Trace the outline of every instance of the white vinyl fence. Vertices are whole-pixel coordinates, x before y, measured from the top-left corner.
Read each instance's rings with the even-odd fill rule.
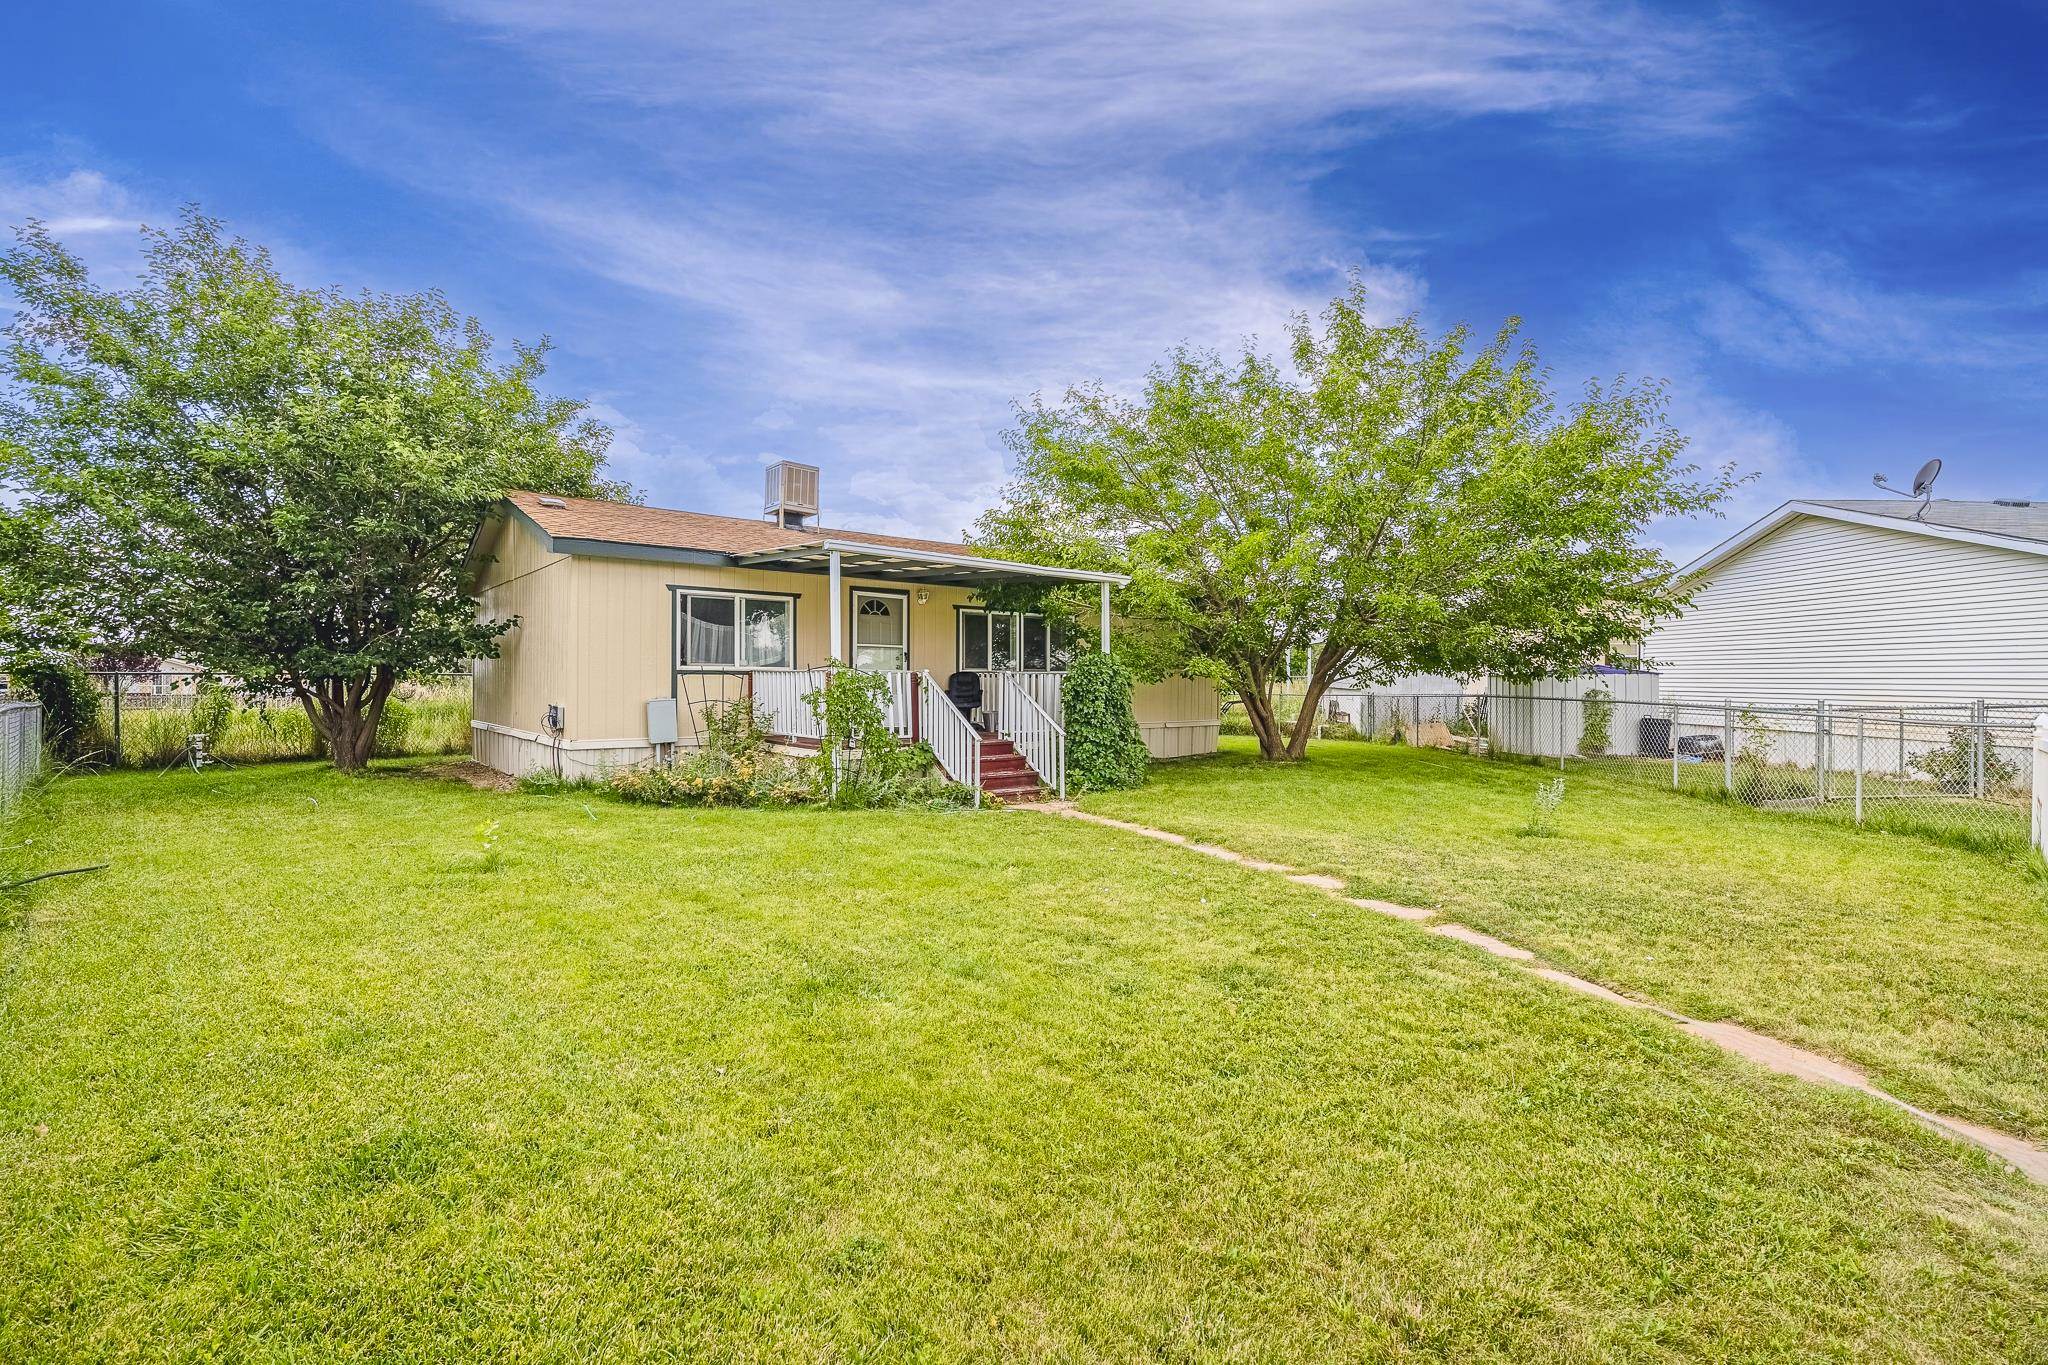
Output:
[[[2030,843],[2036,849],[2048,854],[2048,713],[2036,718],[2032,756],[2033,768],[2032,792],[2030,806],[2031,821]]]
[[[40,704],[34,701],[0,701],[0,807],[11,806],[18,798],[21,791],[39,772],[42,759],[42,713]]]

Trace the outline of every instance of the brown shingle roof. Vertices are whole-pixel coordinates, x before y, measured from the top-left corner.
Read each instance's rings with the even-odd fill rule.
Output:
[[[827,538],[862,542],[893,548],[951,554],[979,554],[967,545],[821,527],[784,529],[766,521],[648,507],[594,499],[560,498],[561,506],[542,506],[540,493],[515,492],[508,495],[510,501],[551,536],[666,548],[702,550],[734,555],[814,543]]]

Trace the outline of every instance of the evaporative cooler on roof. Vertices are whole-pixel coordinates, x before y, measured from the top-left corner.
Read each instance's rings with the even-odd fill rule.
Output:
[[[817,467],[790,461],[778,461],[767,466],[764,500],[764,516],[782,527],[802,527],[807,520],[817,517],[819,506],[819,471]]]

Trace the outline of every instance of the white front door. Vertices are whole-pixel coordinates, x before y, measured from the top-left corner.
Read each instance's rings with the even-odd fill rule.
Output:
[[[855,589],[851,594],[851,654],[855,668],[867,671],[896,671],[908,668],[907,639],[908,595],[889,592],[873,592]]]

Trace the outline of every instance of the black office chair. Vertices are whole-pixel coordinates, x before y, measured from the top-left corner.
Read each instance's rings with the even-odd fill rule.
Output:
[[[974,719],[973,714],[983,706],[983,691],[980,677],[976,672],[961,671],[950,674],[946,686],[947,697],[972,724]]]

